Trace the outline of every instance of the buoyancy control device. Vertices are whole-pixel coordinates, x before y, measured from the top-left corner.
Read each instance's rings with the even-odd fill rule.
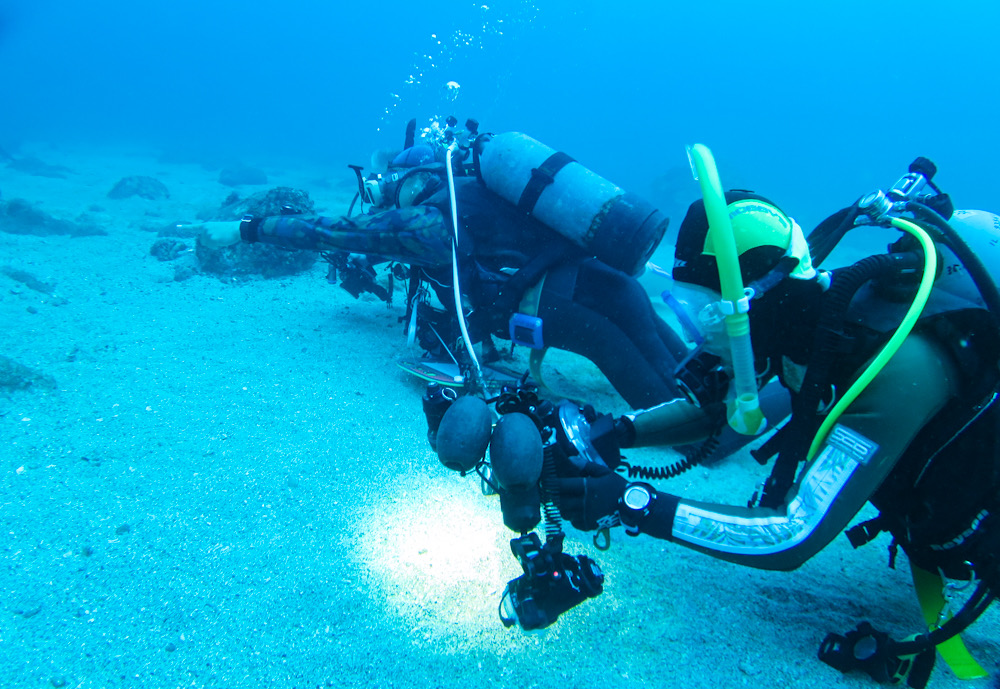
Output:
[[[910,218],[931,238],[942,267],[919,317],[926,326],[948,324],[942,318],[963,318],[951,331],[957,361],[982,357],[975,370],[979,371],[964,399],[956,401],[937,426],[929,427],[914,443],[917,452],[931,455],[905,473],[893,472],[873,500],[879,506],[880,516],[847,531],[855,548],[873,539],[882,530],[892,531],[895,545],[902,545],[911,558],[914,581],[929,631],[899,642],[865,622],[843,635],[829,634],[820,647],[819,658],[842,671],[863,670],[880,682],[905,683],[917,689],[925,687],[939,653],[957,676],[966,680],[987,675],[966,649],[958,635],[994,601],[1000,588],[1000,563],[997,556],[997,500],[982,496],[996,495],[996,450],[975,432],[997,433],[981,426],[996,418],[995,405],[1000,389],[995,367],[988,362],[996,355],[997,326],[1000,321],[1000,293],[994,277],[1000,263],[1000,216],[984,211],[954,211],[950,199],[931,182],[936,169],[930,161],[918,157],[904,177],[888,192],[874,192],[822,223],[808,240],[825,256],[850,228],[889,223],[898,228],[901,218]],[[957,458],[968,463],[987,463],[980,471],[989,485],[981,487],[979,499],[969,496],[971,511],[930,499],[916,488],[922,479],[941,481],[941,466],[954,465]],[[851,315],[877,331],[883,331],[897,316],[901,306],[892,299],[865,299],[861,293]],[[945,576],[970,580],[972,592],[953,616],[949,613],[947,597],[942,597]],[[970,527],[947,543],[924,541],[932,533],[943,534],[964,522],[957,515],[969,513]],[[906,296],[908,281],[899,272],[882,280],[890,295]],[[983,350],[963,357],[960,350],[977,350],[974,341],[979,330],[989,333]],[[905,238],[889,248],[894,251],[909,249]],[[926,186],[934,193],[921,193]]]

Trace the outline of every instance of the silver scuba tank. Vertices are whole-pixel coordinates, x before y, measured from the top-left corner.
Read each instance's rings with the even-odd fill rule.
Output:
[[[974,308],[989,310],[974,282],[960,261],[950,249],[941,246],[942,268],[924,312],[925,316],[959,309]],[[986,211],[974,210],[956,210],[949,221],[950,225],[962,238],[992,276],[1000,275],[1000,216]]]
[[[975,283],[962,263],[952,250],[941,244],[937,244],[940,256],[939,274],[925,306],[920,316],[920,320],[951,312],[973,309],[990,310]],[[1000,217],[990,212],[977,210],[955,210],[949,223],[992,276],[1000,275]],[[875,295],[874,285],[869,284],[862,287],[851,307],[851,318],[877,331],[888,332],[894,329],[899,323],[909,306],[909,301],[887,300]]]
[[[482,135],[477,138],[474,150],[476,174],[489,189],[604,262],[631,275],[638,274],[662,239],[669,219],[647,202],[625,191],[586,168],[564,153],[555,150],[522,133],[511,132],[494,135]]]

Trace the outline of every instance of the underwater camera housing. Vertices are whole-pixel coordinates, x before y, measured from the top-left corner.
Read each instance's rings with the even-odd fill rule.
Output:
[[[524,573],[507,583],[498,608],[499,617],[506,628],[518,624],[527,631],[549,627],[561,614],[603,591],[604,575],[597,563],[586,555],[573,556],[563,552],[562,520],[556,502],[555,481],[561,477],[603,475],[620,460],[615,443],[609,441],[614,429],[611,415],[598,415],[589,407],[582,409],[567,400],[556,404],[539,398],[536,385],[523,381],[505,386],[494,402],[499,419],[491,430],[486,402],[475,396],[451,397],[438,384],[430,383],[422,401],[430,439],[444,465],[463,474],[475,471],[490,488],[486,495],[499,494],[504,524],[519,536],[510,541],[511,550]],[[533,530],[544,520],[545,544]]]
[[[589,598],[595,597],[603,592],[604,574],[594,560],[585,555],[574,557],[562,552],[563,533],[549,538],[542,546],[538,535],[532,532],[510,541],[511,549],[525,573],[508,582],[498,608],[500,619],[507,629],[517,623],[526,631],[545,628],[554,623],[559,615]]]
[[[612,428],[610,415],[598,415],[589,408],[582,409],[566,400],[556,404],[538,399],[536,386],[523,383],[504,387],[495,405],[501,418],[496,427],[490,449],[491,470],[500,487],[501,508],[506,526],[522,535],[510,541],[510,548],[525,574],[508,582],[498,608],[498,615],[506,628],[518,624],[526,631],[546,628],[555,622],[559,615],[602,593],[605,576],[596,562],[586,555],[573,556],[563,552],[564,535],[556,502],[555,480],[560,477],[600,475],[617,459],[617,447],[608,445],[606,429]],[[542,513],[545,519],[546,543],[541,544],[538,534],[530,530],[538,525]]]
[[[332,284],[339,282],[340,286],[357,300],[362,293],[370,293],[389,305],[391,301],[391,296],[388,290],[377,282],[377,273],[364,256],[341,251],[334,252],[322,252],[321,257],[328,262],[327,281]]]

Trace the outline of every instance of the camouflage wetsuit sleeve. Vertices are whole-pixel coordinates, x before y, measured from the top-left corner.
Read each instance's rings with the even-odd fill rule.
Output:
[[[252,222],[249,232],[243,232],[244,241],[256,241],[292,249],[323,251],[330,250],[363,254],[420,266],[435,266],[451,263],[451,237],[448,220],[439,208],[421,205],[369,215],[335,218],[327,217],[279,216],[263,218]]]

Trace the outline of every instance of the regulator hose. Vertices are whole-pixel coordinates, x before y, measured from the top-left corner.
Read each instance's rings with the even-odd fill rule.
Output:
[[[782,432],[793,434],[792,442],[781,452],[762,494],[761,506],[776,507],[783,503],[787,492],[793,483],[796,470],[800,462],[806,459],[806,442],[794,442],[795,437],[807,439],[813,436],[817,424],[816,415],[826,391],[830,371],[840,351],[839,345],[843,338],[842,328],[850,303],[860,288],[869,281],[889,273],[916,268],[924,262],[917,253],[898,253],[869,256],[846,268],[834,271],[831,286],[824,296],[823,311],[817,326],[810,359],[802,385],[794,400],[792,417]]]

